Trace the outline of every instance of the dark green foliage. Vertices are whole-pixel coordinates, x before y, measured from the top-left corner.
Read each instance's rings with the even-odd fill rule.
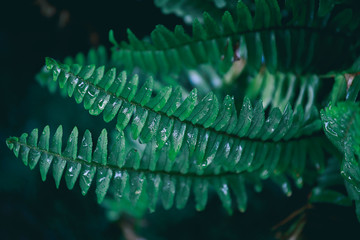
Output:
[[[62,178],[70,191],[78,184],[83,195],[87,194],[92,184],[98,201],[113,212],[126,212],[141,218],[147,209],[154,212],[160,202],[165,210],[173,208],[184,209],[189,201],[194,203],[196,210],[204,210],[209,199],[215,192],[229,214],[236,208],[243,213],[252,199],[246,186],[251,186],[259,193],[264,184],[273,186],[289,197],[293,194],[293,184],[299,189],[306,185],[309,194],[305,207],[325,203],[350,207],[355,200],[357,216],[360,220],[360,109],[358,98],[360,87],[360,52],[359,37],[360,27],[359,7],[353,0],[299,0],[277,1],[273,0],[237,1],[216,0],[198,1],[180,1],[165,0],[154,2],[165,13],[176,13],[192,25],[192,35],[186,34],[186,27],[178,26],[172,31],[159,24],[143,41],[128,29],[128,42],[117,42],[111,29],[109,39],[113,46],[110,57],[103,46],[90,50],[87,55],[80,53],[61,62],[47,57],[45,66],[35,79],[53,93],[58,90],[62,96],[72,98],[93,116],[101,115],[106,128],[102,130],[95,142],[89,129],[80,134],[75,126],[64,144],[62,125],[51,135],[49,125],[40,133],[37,128],[18,137],[9,137],[6,142],[10,150],[30,169],[39,166],[41,177],[44,182],[51,167],[56,187],[59,188]],[[306,217],[303,213],[286,232],[295,234],[304,227]]]
[[[324,171],[320,175],[317,180],[317,187],[313,188],[313,189],[309,198],[309,202],[314,204],[329,203],[338,205],[343,206],[351,206],[352,202],[350,198],[340,191],[339,192],[339,187],[344,184],[344,180],[339,173],[339,169],[340,165],[338,160],[334,158],[330,158]]]
[[[309,123],[309,119],[304,116],[304,110],[300,104],[294,112],[288,104],[283,113],[275,107],[266,118],[261,100],[254,107],[246,97],[238,115],[233,98],[226,96],[222,105],[218,102],[217,97],[212,93],[207,94],[201,101],[197,102],[196,89],[192,90],[186,100],[182,100],[179,87],[172,93],[171,88],[165,88],[152,98],[152,78],[148,79],[137,92],[138,78],[135,74],[128,80],[126,72],[116,73],[115,67],[104,73],[104,67],[89,65],[82,67],[78,64],[68,65],[60,64],[52,59],[47,59],[47,66],[62,89],[66,89],[69,96],[74,96],[77,103],[84,102],[84,107],[93,115],[98,115],[103,111],[103,118],[107,122],[117,117],[116,127],[120,132],[130,125],[132,139],[148,144],[143,153],[130,151],[127,155],[129,160],[119,157],[114,157],[120,161],[118,168],[123,167],[153,172],[165,171],[180,177],[194,176],[205,177],[205,184],[213,187],[219,193],[225,207],[230,211],[229,193],[222,197],[220,187],[230,183],[228,177],[237,179],[245,172],[253,172],[262,179],[272,178],[277,183],[283,185],[287,180],[281,174],[286,172],[301,182],[305,163],[313,164],[314,168],[324,165],[324,158],[318,158],[315,152],[321,152],[323,147],[319,137],[311,136],[304,139],[297,138],[318,131],[320,126],[318,120]],[[83,142],[88,147],[79,149],[80,156],[76,157],[76,145],[71,145],[69,150],[65,150],[65,157],[71,155],[71,159],[77,158],[107,166],[106,154],[102,154],[107,145],[106,132],[100,138],[91,161],[91,136],[86,131]],[[68,158],[55,161],[56,170],[53,175],[58,186]],[[67,185],[71,190],[81,170],[81,164],[73,161],[67,164],[75,171],[73,180],[67,180]],[[56,144],[52,148],[55,153],[61,154],[60,132],[54,136]],[[196,201],[201,201],[196,208],[204,209],[206,201],[206,186],[203,197],[195,197]],[[84,182],[90,183],[97,169],[86,165],[90,174]],[[48,160],[39,164],[46,169],[40,168],[44,179],[50,164]],[[87,191],[90,185],[79,181],[84,195]],[[169,203],[164,204],[165,209],[171,207],[175,192],[174,189]],[[27,148],[24,148],[25,154],[20,154],[25,164],[28,160]],[[294,161],[289,161],[289,156],[302,152],[308,154],[300,154]],[[235,195],[244,198],[244,193],[234,189]],[[111,182],[113,174],[108,172],[104,176]],[[70,138],[78,139],[76,127]],[[245,207],[242,199],[238,209],[243,211]],[[97,192],[101,201],[106,191]],[[26,135],[20,138],[20,142],[26,143]],[[138,174],[145,174],[141,171],[133,176],[142,179]],[[291,194],[291,189],[284,189],[286,194]],[[122,149],[111,149],[117,154]],[[152,204],[156,203],[156,199],[149,199]],[[31,141],[32,146],[37,146],[36,141]],[[183,203],[179,203],[182,207],[186,202],[186,198]],[[45,137],[49,131],[45,129]],[[220,180],[222,184],[216,185]]]
[[[332,142],[344,155],[341,166],[341,174],[345,179],[349,196],[356,202],[357,208],[360,203],[359,199],[360,195],[359,193],[360,185],[360,168],[359,164],[360,156],[360,107],[358,103],[350,102],[340,102],[335,106],[331,106],[322,111],[322,120],[325,133]],[[359,211],[357,215],[360,220]]]
[[[220,75],[224,75],[231,68],[231,63],[240,59],[246,60],[246,67],[251,72],[257,72],[264,64],[271,73],[278,71],[300,74],[310,73],[321,74],[349,69],[360,52],[355,40],[359,32],[359,16],[352,13],[357,10],[348,8],[336,14],[331,14],[330,9],[323,4],[317,9],[314,1],[307,1],[303,5],[302,1],[287,1],[287,6],[281,11],[276,0],[260,1],[255,1],[255,17],[241,0],[232,14],[225,12],[219,25],[215,24],[215,20],[205,12],[202,23],[194,19],[192,37],[185,33],[181,26],[177,26],[173,32],[160,25],[151,33],[151,41],[139,41],[132,32],[128,31],[129,42],[122,42],[113,48],[113,60],[122,64],[126,69],[131,70],[136,67],[148,72],[174,76],[189,69],[198,67],[199,64],[211,64]],[[281,15],[285,13],[293,17],[289,18]],[[314,11],[309,13],[308,9]],[[347,55],[346,59],[341,57]],[[321,56],[321,61],[317,58]]]
[[[308,113],[299,104],[294,112],[289,104],[283,113],[277,108],[272,109],[269,116],[265,118],[263,104],[260,100],[254,107],[246,97],[238,114],[234,102],[234,98],[227,96],[221,105],[213,93],[208,93],[201,101],[197,100],[196,89],[192,90],[187,98],[182,102],[180,92],[171,93],[171,88],[164,88],[165,92],[161,92],[157,95],[151,98],[151,89],[147,80],[137,93],[137,78],[135,74],[129,82],[124,71],[117,76],[113,74],[113,78],[107,79],[108,73],[97,74],[102,67],[95,68],[89,65],[84,68],[59,64],[51,59],[47,59],[47,65],[52,71],[61,88],[67,88],[69,96],[73,95],[78,104],[84,99],[84,107],[89,110],[89,114],[98,115],[102,112],[105,122],[117,118],[116,126],[121,132],[127,125],[131,126],[131,134],[134,139],[139,139],[141,143],[148,143],[153,141],[163,153],[167,153],[170,160],[174,160],[181,150],[190,155],[184,161],[197,162],[196,171],[202,172],[208,168],[220,171],[232,171],[239,172],[247,170],[252,171],[259,170],[265,163],[264,177],[269,175],[277,166],[287,162],[286,156],[279,153],[286,150],[291,155],[297,151],[297,147],[301,146],[308,150],[309,143],[318,139],[312,137],[299,141],[300,145],[292,143],[304,135],[308,135],[320,129],[320,121],[316,119],[309,121]],[[270,148],[269,155],[278,152],[281,159],[262,156],[256,161],[253,154],[246,153],[246,151],[260,151]],[[315,148],[309,148],[309,156],[313,156],[310,151],[321,151],[321,144],[314,144]],[[294,167],[294,175],[301,176],[302,168],[298,169]],[[302,165],[307,155],[303,155],[294,164],[298,161]],[[244,145],[249,145],[242,154]],[[272,162],[265,164],[267,158]],[[322,163],[322,159],[313,160]],[[76,69],[75,73],[72,69]],[[108,71],[116,71],[112,69]]]

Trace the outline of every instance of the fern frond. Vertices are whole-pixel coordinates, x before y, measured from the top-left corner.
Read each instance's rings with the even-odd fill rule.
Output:
[[[111,65],[107,52],[104,46],[99,46],[98,48],[94,48],[89,50],[89,51],[86,55],[81,52],[74,57],[67,57],[64,59],[64,63],[69,64],[74,64],[87,65],[91,64],[100,65],[107,65],[107,66]],[[55,93],[58,88],[58,84],[52,80],[52,74],[45,65],[35,77],[36,81],[43,87],[47,87],[51,93]],[[60,89],[60,93],[64,98],[67,94],[66,89]]]
[[[340,102],[335,106],[330,106],[321,112],[321,116],[325,133],[330,140],[340,151],[344,153],[345,158],[341,167],[341,172],[345,179],[358,188],[360,188],[360,169],[359,165],[360,149],[360,107],[358,102]]]
[[[190,196],[194,195],[197,210],[203,210],[207,204],[208,192],[216,192],[227,211],[231,213],[233,208],[232,198],[235,197],[238,209],[242,212],[246,210],[247,198],[245,183],[256,184],[260,191],[261,185],[261,180],[257,173],[216,172],[213,168],[198,174],[190,170],[196,165],[190,162],[188,166],[184,158],[186,154],[179,156],[173,165],[161,152],[157,160],[149,152],[154,150],[155,143],[148,144],[143,151],[128,148],[124,134],[116,130],[112,137],[108,136],[106,129],[103,129],[97,141],[93,141],[91,132],[86,130],[81,139],[75,126],[67,140],[67,145],[63,148],[63,133],[62,126],[59,126],[51,138],[50,129],[47,125],[40,135],[38,129],[34,129],[29,135],[25,133],[19,138],[15,137],[8,138],[6,142],[10,150],[27,165],[32,169],[39,165],[41,176],[44,182],[51,167],[57,189],[60,185],[61,179],[64,178],[67,188],[72,190],[77,181],[83,195],[87,194],[91,186],[93,186],[99,203],[103,201],[108,192],[113,198],[129,201],[135,206],[139,200],[152,211],[156,210],[157,203],[160,201],[166,210],[174,206],[179,209],[185,207]],[[280,186],[287,195],[291,195],[291,186],[284,175],[273,175],[272,180]],[[270,157],[275,157],[273,152]],[[189,167],[189,171],[183,170]]]
[[[272,74],[277,71],[301,74],[309,73],[316,74],[326,74],[330,72],[338,72],[350,68],[359,53],[360,49],[355,43],[358,35],[359,23],[358,18],[351,9],[335,14],[328,13],[324,18],[317,15],[314,1],[294,1],[287,1],[288,9],[293,18],[282,17],[280,9],[276,0],[260,0],[254,2],[257,4],[254,18],[247,6],[240,1],[237,7],[236,14],[232,15],[228,12],[224,13],[220,27],[215,22],[206,12],[204,16],[204,23],[202,24],[198,21],[193,21],[193,33],[191,38],[181,26],[176,26],[174,33],[159,24],[151,34],[151,42],[138,40],[132,32],[128,31],[129,43],[123,42],[113,48],[113,60],[124,65],[126,69],[131,70],[137,67],[153,74],[158,73],[165,75],[172,74],[176,75],[191,68],[195,68],[201,64],[211,64],[217,71],[223,75],[229,70],[234,61],[245,58],[247,69],[252,72],[258,72],[261,66],[265,65]],[[308,8],[315,10],[309,14]],[[318,61],[317,56],[321,56],[322,61]],[[343,52],[347,48],[348,52]],[[342,56],[347,56],[345,60]]]
[[[146,153],[141,157],[136,149],[132,149],[126,153],[124,136],[122,132],[116,132],[113,139],[108,139],[107,130],[103,129],[94,147],[91,133],[87,129],[79,143],[79,135],[76,127],[72,130],[64,150],[62,146],[63,131],[61,126],[58,127],[53,137],[50,137],[50,130],[47,125],[40,136],[36,128],[29,135],[25,133],[20,138],[14,137],[7,139],[7,146],[33,170],[38,163],[43,181],[52,165],[52,174],[58,188],[62,177],[65,178],[66,186],[71,190],[78,181],[83,195],[86,195],[91,185],[95,185],[95,193],[100,204],[109,190],[115,198],[130,200],[135,205],[140,197],[145,197],[151,210],[155,210],[156,204],[160,199],[166,209],[171,208],[175,202],[177,208],[183,208],[186,204],[192,189],[193,189],[198,210],[202,210],[206,205],[208,192],[208,188],[213,188],[218,194],[228,211],[232,212],[230,188],[237,199],[239,209],[244,212],[246,205],[245,177],[240,174],[226,174],[220,175],[210,174],[206,175],[186,174],[174,169],[167,172],[163,170],[160,161],[153,170],[146,167]]]
[[[338,102],[336,106],[331,106],[322,111],[321,112],[321,116],[325,133],[330,140],[344,155],[341,166],[341,174],[347,182],[345,184],[350,197],[354,200],[358,210],[360,207],[360,196],[359,192],[360,186],[360,116],[360,106],[358,102],[346,101],[348,102]],[[360,213],[357,209],[357,215],[360,222]]]
[[[249,100],[245,98],[239,115],[233,98],[227,95],[221,105],[213,93],[208,93],[201,101],[197,101],[196,89],[192,90],[188,97],[183,101],[180,88],[163,88],[156,96],[152,97],[151,78],[137,91],[138,79],[136,74],[128,81],[125,71],[116,75],[116,69],[110,69],[106,74],[103,67],[71,65],[63,65],[48,57],[47,65],[53,73],[54,80],[58,81],[61,88],[67,88],[69,96],[74,96],[77,103],[84,102],[84,107],[93,115],[99,115],[102,111],[104,120],[108,122],[117,117],[116,126],[117,130],[131,129],[132,139],[139,139],[141,143],[149,143],[154,140],[157,149],[165,154],[169,160],[173,164],[176,157],[184,151],[188,154],[184,161],[189,162],[193,161],[197,164],[196,172],[200,173],[217,166],[218,171],[233,171],[237,172],[261,170],[263,178],[267,178],[275,171],[280,173],[285,171],[289,165],[294,176],[300,177],[304,170],[306,159],[312,159],[316,162],[322,162],[324,158],[312,153],[322,148],[321,142],[317,142],[319,137],[308,136],[321,129],[321,121],[317,119],[311,121],[305,120],[304,110],[300,104],[294,112],[289,104],[282,113],[278,108],[273,108],[266,119],[262,102],[258,101],[254,107]],[[293,153],[297,156],[290,164],[289,160]]]

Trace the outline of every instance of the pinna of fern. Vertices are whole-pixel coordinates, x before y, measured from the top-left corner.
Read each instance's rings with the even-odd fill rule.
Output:
[[[37,128],[29,134],[24,134],[19,138],[14,137],[7,140],[7,144],[14,154],[22,159],[32,170],[38,163],[42,179],[45,180],[51,164],[53,175],[58,188],[63,174],[68,188],[72,190],[77,180],[84,196],[87,193],[92,183],[96,184],[95,191],[99,202],[102,202],[108,189],[115,198],[130,200],[135,206],[140,197],[145,197],[150,209],[154,211],[158,198],[166,209],[171,208],[175,202],[177,208],[183,208],[188,200],[192,188],[195,196],[197,209],[201,210],[206,206],[208,186],[214,187],[228,211],[232,212],[229,188],[232,188],[237,200],[238,208],[243,211],[246,207],[245,176],[241,174],[227,173],[216,175],[207,174],[199,175],[191,173],[182,173],[179,165],[172,167],[171,171],[164,170],[166,163],[160,158],[154,169],[150,170],[148,166],[154,164],[147,154],[140,156],[136,149],[131,149],[126,153],[124,134],[116,130],[112,139],[108,140],[107,131],[103,130],[97,141],[96,148],[93,144],[91,132],[86,130],[80,143],[76,126],[68,138],[66,148],[62,151],[62,126],[58,127],[52,138],[50,138],[50,130],[47,125],[39,137]]]
[[[200,174],[184,171],[184,164],[185,158],[181,156],[175,160],[175,164],[169,163],[169,159],[160,156],[156,162],[149,152],[153,151],[152,144],[147,145],[143,153],[135,149],[126,149],[123,132],[115,131],[112,138],[108,139],[107,132],[104,128],[94,147],[90,131],[85,131],[82,139],[79,143],[78,129],[74,128],[69,137],[64,151],[62,145],[62,126],[58,127],[52,138],[50,138],[50,130],[47,125],[40,136],[36,128],[29,135],[25,133],[20,138],[12,137],[7,140],[8,147],[27,165],[33,170],[38,163],[42,178],[44,181],[52,164],[52,175],[58,188],[63,175],[68,189],[72,189],[78,180],[83,196],[87,193],[91,185],[95,185],[95,192],[99,202],[102,202],[108,190],[116,199],[126,199],[136,205],[140,197],[146,199],[147,207],[153,212],[156,208],[158,198],[162,203],[165,209],[169,209],[175,204],[178,209],[185,207],[192,190],[198,211],[204,209],[208,198],[208,189],[215,189],[225,207],[231,214],[232,210],[231,190],[237,201],[237,208],[241,211],[246,210],[247,198],[245,187],[245,182],[258,184],[260,180],[258,175],[254,173],[240,173],[230,172],[214,173],[210,171]],[[282,184],[283,189],[288,194],[292,193],[286,178],[280,175],[276,175],[272,179]]]
[[[336,5],[334,11],[324,10],[323,4],[317,9],[315,1],[287,1],[286,7],[280,8],[276,0],[260,0],[255,2],[255,13],[254,17],[246,4],[240,0],[233,14],[225,12],[220,25],[206,12],[203,17],[203,24],[194,19],[192,37],[187,34],[182,26],[176,26],[174,33],[159,24],[151,34],[151,41],[140,41],[129,29],[128,34],[129,42],[117,43],[114,39],[113,32],[110,32],[110,40],[114,45],[112,53],[112,59],[121,64],[130,71],[136,67],[153,74],[176,76],[182,72],[192,68],[196,68],[201,64],[209,64],[214,67],[221,76],[225,75],[235,61],[242,59],[246,61],[246,71],[256,74],[263,65],[272,73],[279,71],[287,73],[304,74],[325,74],[347,70],[357,71],[351,68],[360,51],[356,41],[359,30],[359,17],[355,14],[356,8],[350,9],[351,5]]]
[[[100,46],[95,49],[94,48],[90,49],[86,55],[82,53],[78,53],[75,57],[67,57],[63,60],[65,64],[72,64],[89,65],[93,64],[98,65],[106,65],[109,67],[116,65],[109,60],[108,54],[104,46]],[[53,81],[52,74],[45,65],[35,77],[38,83],[43,87],[47,87],[50,93],[55,93],[59,89],[57,82]],[[60,92],[61,96],[66,97],[67,95],[66,89],[60,87]]]
[[[359,87],[360,77],[356,76],[353,80],[353,84],[349,89],[346,97],[346,101],[341,102],[337,102],[334,106],[332,105],[321,111],[321,119],[322,117],[324,131],[326,135],[330,140],[338,149],[342,153],[343,157],[341,164],[340,172],[344,179],[347,190],[350,198],[356,202],[356,209],[357,216],[360,222],[360,166],[359,167],[360,155],[360,107],[358,102],[355,102],[359,92]]]

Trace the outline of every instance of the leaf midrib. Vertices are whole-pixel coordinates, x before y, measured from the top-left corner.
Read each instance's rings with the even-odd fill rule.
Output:
[[[74,159],[71,158],[39,147],[19,142],[12,139],[8,139],[9,143],[26,147],[42,154],[52,155],[54,157],[62,159],[68,162],[78,163],[82,165],[89,165],[98,168],[98,167],[111,169],[113,171],[124,171],[140,173],[146,173],[166,175],[173,176],[197,178],[207,178],[222,177],[237,176],[241,174],[245,174],[247,171],[237,172],[239,173],[231,172],[224,172],[217,174],[206,174],[186,173],[184,174],[179,172],[169,171],[169,172],[162,170],[154,170],[154,171],[147,169],[140,169],[142,168],[137,169],[129,167],[120,167],[115,165],[109,164],[104,165],[93,161],[89,162],[78,158]]]
[[[284,31],[289,30],[287,31],[295,30],[299,31],[302,30],[309,31],[313,33],[315,32],[321,34],[326,34],[332,37],[338,37],[349,38],[354,33],[344,32],[335,32],[330,29],[324,28],[319,28],[304,26],[273,26],[273,27],[258,29],[250,30],[246,30],[238,32],[233,33],[229,33],[217,36],[213,36],[206,39],[194,39],[194,36],[189,36],[192,38],[191,41],[185,42],[172,47],[165,47],[160,49],[156,48],[152,42],[151,45],[155,49],[146,49],[142,50],[138,49],[133,49],[121,47],[121,46],[116,49],[116,51],[131,51],[131,52],[135,51],[139,52],[152,51],[166,51],[180,48],[184,46],[201,42],[205,42],[222,39],[223,38],[232,38],[238,35],[243,35],[253,33],[260,33],[270,31]],[[128,44],[130,43],[125,42]]]

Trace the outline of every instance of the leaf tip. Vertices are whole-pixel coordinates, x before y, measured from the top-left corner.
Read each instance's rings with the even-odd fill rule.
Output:
[[[117,41],[115,40],[114,33],[113,29],[110,29],[109,32],[109,39],[110,43],[115,44],[113,45],[118,46],[119,45]]]
[[[6,144],[9,149],[12,150],[14,146],[14,141],[18,140],[17,139],[13,137],[9,137],[11,138],[6,139]]]
[[[49,57],[46,57],[45,60],[45,64],[47,69],[50,70],[54,67],[55,64],[56,66],[56,61],[53,59]]]

